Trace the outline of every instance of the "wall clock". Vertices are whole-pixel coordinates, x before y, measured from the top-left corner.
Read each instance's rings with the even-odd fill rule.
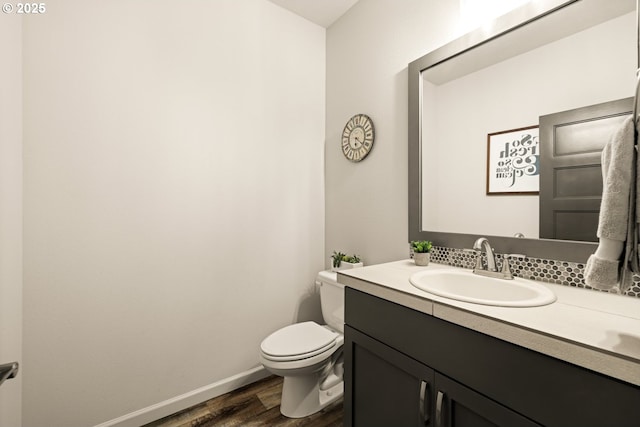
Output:
[[[368,155],[372,148],[375,137],[375,133],[372,120],[366,114],[357,114],[348,121],[344,128],[342,136],[342,149],[343,153],[347,159],[353,162],[358,162],[362,160]]]

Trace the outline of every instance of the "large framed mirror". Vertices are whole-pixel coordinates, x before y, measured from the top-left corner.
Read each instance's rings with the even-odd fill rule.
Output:
[[[488,189],[490,135],[509,134],[510,130],[530,129],[539,126],[540,117],[633,97],[638,65],[638,33],[636,0],[534,0],[426,55],[409,64],[409,240],[432,240],[436,245],[457,248],[470,248],[477,237],[487,237],[498,253],[521,253],[529,257],[584,262],[597,246],[593,242],[540,238],[540,196],[535,192],[491,193]],[[540,139],[540,146],[549,143]]]

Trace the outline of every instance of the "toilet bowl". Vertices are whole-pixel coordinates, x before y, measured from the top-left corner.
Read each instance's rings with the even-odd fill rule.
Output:
[[[283,415],[290,418],[302,418],[319,411],[342,396],[344,388],[343,378],[344,310],[344,286],[338,283],[336,273],[324,271],[319,273],[316,283],[320,286],[320,293],[323,316],[328,325],[323,325],[310,321],[290,325],[276,331],[263,340],[260,347],[259,360],[268,371],[284,378],[280,410]]]

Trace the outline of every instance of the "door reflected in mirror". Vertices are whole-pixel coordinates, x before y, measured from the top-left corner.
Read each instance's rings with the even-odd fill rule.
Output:
[[[597,233],[603,187],[601,156],[602,151],[613,135],[633,112],[633,96],[619,100],[547,115],[540,117],[540,132],[545,143],[540,155],[540,173],[539,190],[540,238],[598,242]]]

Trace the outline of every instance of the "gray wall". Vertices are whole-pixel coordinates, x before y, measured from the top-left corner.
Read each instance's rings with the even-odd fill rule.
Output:
[[[22,96],[22,54],[22,21],[19,16],[4,14],[0,18],[0,50],[2,54],[2,66],[0,66],[0,363],[22,361]],[[21,418],[22,374],[0,386],[0,427],[15,427],[21,425]]]

